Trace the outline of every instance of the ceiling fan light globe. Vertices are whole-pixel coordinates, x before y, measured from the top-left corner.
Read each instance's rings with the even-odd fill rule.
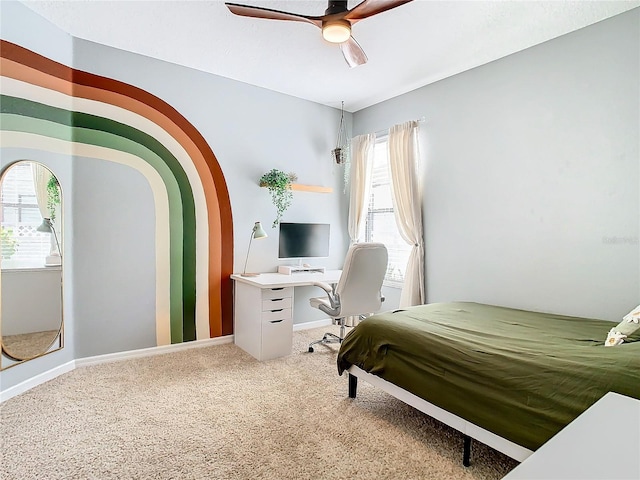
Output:
[[[336,21],[334,22],[328,22],[324,24],[322,28],[322,32],[323,38],[327,41],[331,43],[341,43],[345,42],[350,38],[351,34],[351,26],[349,22],[345,21]]]

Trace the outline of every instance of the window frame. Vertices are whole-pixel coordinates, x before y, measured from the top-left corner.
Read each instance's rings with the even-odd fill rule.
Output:
[[[25,239],[27,243],[37,244],[38,255],[29,254],[21,255],[18,249],[18,255],[2,259],[0,268],[4,271],[27,271],[51,267],[44,265],[51,248],[51,235],[35,231],[40,222],[24,221],[24,217],[32,217],[27,213],[34,213],[41,217],[40,211],[35,194],[23,194],[18,188],[19,183],[31,178],[30,166],[31,160],[24,160],[10,166],[0,177],[2,186],[6,180],[10,169],[19,167],[22,162],[29,166],[22,168],[29,169],[29,173],[20,175],[16,177],[15,201],[4,201],[4,198],[0,198],[0,227],[13,230],[13,236],[20,244],[20,231],[26,229],[33,230]],[[23,203],[24,197],[33,198],[34,203]],[[5,217],[14,218],[16,222],[9,224],[5,221]]]
[[[374,170],[377,161],[375,149],[379,148],[384,143],[384,147],[387,152],[385,156],[386,166],[386,181],[379,185],[388,185],[389,191],[389,195],[392,195],[391,175],[389,165],[388,150],[388,135],[376,137],[374,148],[374,165],[372,165],[372,173],[369,187],[369,198],[367,202],[367,210],[365,218],[365,241],[369,242],[373,241],[373,230],[374,220],[376,215],[393,214],[395,230],[398,237],[403,245],[406,245],[406,257],[411,253],[411,245],[407,244],[400,234],[395,221],[395,209],[393,205],[393,198],[391,198],[392,205],[378,208],[374,208],[374,196],[375,192],[374,183]],[[389,277],[389,269],[385,274],[385,278],[383,282],[383,287],[402,288],[404,284],[404,275],[406,272],[406,263],[405,269],[402,273],[402,280]],[[389,251],[391,246],[382,241]]]

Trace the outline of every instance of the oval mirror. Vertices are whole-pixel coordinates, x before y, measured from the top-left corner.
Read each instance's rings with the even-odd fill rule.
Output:
[[[58,180],[48,168],[38,162],[20,161],[7,168],[0,177],[0,342],[2,353],[0,369],[5,369],[63,348],[62,269],[62,194]]]

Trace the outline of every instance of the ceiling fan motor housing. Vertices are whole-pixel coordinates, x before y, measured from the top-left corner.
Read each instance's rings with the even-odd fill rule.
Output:
[[[347,1],[345,0],[329,0],[328,7],[325,11],[325,15],[329,15],[339,13],[343,13],[348,10]]]

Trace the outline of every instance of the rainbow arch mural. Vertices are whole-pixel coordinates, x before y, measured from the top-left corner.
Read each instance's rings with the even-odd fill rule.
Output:
[[[233,334],[232,289],[230,277],[233,266],[233,228],[230,201],[224,176],[215,156],[201,134],[186,119],[167,103],[146,91],[119,81],[73,69],[5,40],[0,40],[0,146],[19,147],[67,154],[76,161],[92,158],[124,164],[139,171],[148,181],[153,193],[156,215],[156,338],[159,345]]]

